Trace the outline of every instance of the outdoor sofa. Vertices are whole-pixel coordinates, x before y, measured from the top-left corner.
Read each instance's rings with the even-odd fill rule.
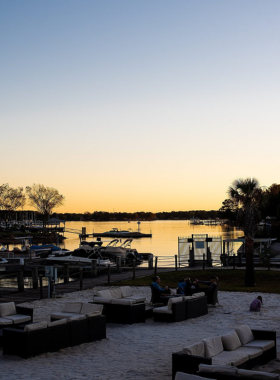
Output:
[[[93,304],[101,304],[104,306],[103,310],[103,314],[106,315],[106,320],[107,322],[123,324],[129,324],[145,322],[145,304],[146,298],[144,297],[134,296],[130,287],[128,286],[121,287],[117,287],[109,289],[98,291],[93,300]]]
[[[205,339],[203,341],[184,348],[181,352],[172,353],[172,372],[174,380],[176,372],[181,372],[195,374],[199,369],[200,364],[224,366],[233,366],[242,369],[251,369],[256,366],[264,364],[277,357],[276,346],[276,332],[264,330],[251,330],[246,324],[238,327],[234,330],[226,334]]]
[[[106,318],[100,313],[91,312],[57,320],[52,322],[42,322],[25,325],[23,329],[7,328],[3,329],[3,355],[15,355],[23,358],[27,358],[49,352],[54,352],[64,348],[78,345],[83,343],[87,343],[106,338]]]
[[[154,320],[164,322],[180,322],[188,319],[193,318],[199,317],[208,313],[207,301],[207,297],[202,293],[197,293],[192,296],[183,296],[179,297],[169,298],[167,306],[164,306],[156,308],[153,311]]]
[[[0,306],[0,328],[7,327],[7,326],[16,325],[28,322],[32,322],[33,320],[33,308],[28,308],[20,306],[16,306],[14,302],[8,302],[6,303],[1,303]]]
[[[220,366],[219,370],[224,373],[222,375],[217,372],[216,373],[212,372],[213,377],[211,377],[212,379],[229,380],[247,380],[251,379],[260,380],[279,380],[279,374],[275,373],[270,373],[243,369],[239,369],[236,367],[229,367],[223,368],[225,367]],[[209,372],[198,371],[198,375],[190,374],[179,372],[176,373],[175,380],[204,380],[209,379]],[[211,367],[213,366],[201,365],[201,367]],[[226,368],[230,369],[229,371],[225,372]]]

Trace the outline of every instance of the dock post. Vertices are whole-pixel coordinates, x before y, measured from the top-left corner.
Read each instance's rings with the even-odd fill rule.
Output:
[[[97,277],[97,260],[92,260],[91,263],[91,273],[93,277]]]
[[[148,260],[148,265],[149,269],[153,269],[153,255],[149,255]]]
[[[133,260],[133,279],[137,278],[136,277],[135,272],[135,260]]]
[[[158,258],[156,255],[155,259],[155,263],[154,274],[157,274],[157,264]]]
[[[65,271],[64,276],[64,283],[68,283],[69,281],[69,263],[66,263],[64,266],[64,273]]]
[[[177,255],[175,255],[175,271],[178,271],[177,260]]]
[[[108,266],[108,284],[109,286],[111,281],[110,280],[111,272],[110,263]]]
[[[120,274],[122,271],[121,264],[122,258],[121,257],[117,257],[116,260],[117,270]]]
[[[54,291],[54,281],[51,277],[51,280],[49,277],[50,285],[50,293],[49,298],[52,298]]]
[[[236,269],[235,266],[235,254],[233,254],[233,269],[235,270]]]
[[[17,280],[18,288],[18,292],[24,292],[24,284],[23,271],[18,271],[17,274]]]
[[[32,277],[33,289],[38,289],[38,269],[39,268],[35,267],[33,268],[32,269]]]
[[[80,284],[80,290],[83,290],[83,269],[81,268],[79,268],[79,272]]]
[[[268,270],[270,270],[270,254],[267,254],[267,260],[268,266]]]
[[[203,270],[205,270],[205,254],[203,254]]]
[[[40,299],[43,299],[43,281],[42,283],[43,276],[41,275],[39,275],[39,279],[40,289]]]

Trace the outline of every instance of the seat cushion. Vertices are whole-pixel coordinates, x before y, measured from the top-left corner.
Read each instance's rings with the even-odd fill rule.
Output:
[[[183,296],[183,300],[191,300],[196,298],[192,296]]]
[[[14,322],[10,319],[4,318],[0,318],[0,326],[6,326],[14,324],[12,323]]]
[[[255,371],[248,370],[242,369],[238,369],[238,376],[240,377],[252,379],[265,380],[279,380],[279,374],[275,373],[271,373]]]
[[[231,331],[233,332],[230,332],[221,336],[222,341],[224,349],[224,350],[231,351],[241,347],[241,343],[239,338],[236,332],[235,331]]]
[[[146,298],[145,297],[137,296],[132,296],[128,297],[124,297],[123,299],[127,299],[134,300],[136,304],[137,303],[142,303],[146,301]]]
[[[131,304],[136,303],[131,300],[123,299],[116,299],[112,298],[111,303],[112,304],[128,305],[133,305]]]
[[[249,360],[249,356],[244,354],[240,352],[236,352],[239,350],[234,350],[236,351],[223,351],[221,352],[217,355],[212,358],[212,364],[217,365],[225,365],[238,366],[244,363]]]
[[[86,317],[93,317],[102,315],[102,309],[101,311],[97,311],[89,313],[86,314]]]
[[[175,380],[209,380],[203,377],[191,374],[183,373],[181,372],[177,372],[175,378]]]
[[[80,314],[87,314],[91,313],[98,312],[101,314],[103,309],[103,305],[94,304],[88,303],[83,303],[82,310],[81,308]]]
[[[111,288],[110,291],[112,298],[121,299],[122,297],[122,292],[120,288],[121,287],[117,287],[115,288]]]
[[[52,327],[58,325],[66,324],[67,323],[67,319],[65,318],[63,319],[59,319],[55,321],[51,322],[49,320],[48,325],[48,327]]]
[[[183,349],[183,353],[189,355],[201,356],[204,357],[205,355],[205,349],[204,342],[199,342],[189,346],[188,346]]]
[[[124,286],[120,287],[122,293],[122,297],[128,297],[133,296],[132,290],[130,286]]]
[[[252,359],[261,355],[262,355],[263,350],[260,348],[249,347],[241,346],[243,347],[239,347],[235,352],[244,354],[249,356],[249,359]]]
[[[42,322],[40,322],[27,325],[24,327],[24,331],[33,331],[47,328],[48,326],[48,322],[44,321]]]
[[[199,373],[212,373],[221,375],[225,375],[236,377],[238,376],[238,368],[233,366],[212,365],[201,364],[199,364]]]
[[[244,347],[249,347],[260,348],[264,351],[265,351],[275,346],[275,342],[272,340],[254,340],[244,345]]]
[[[217,355],[223,351],[223,346],[222,341],[220,336],[215,337],[209,338],[203,340],[205,347],[205,356],[209,358],[213,357]]]
[[[83,302],[69,302],[65,303],[63,308],[62,311],[62,312],[69,313],[74,313],[79,314],[81,310],[83,304],[81,303]]]
[[[243,345],[244,345],[254,340],[254,337],[252,332],[248,325],[240,325],[242,326],[238,326],[235,330],[242,344]]]
[[[138,302],[134,299],[129,297],[126,297],[121,299],[122,300],[127,300],[131,302],[132,304],[136,304]]]
[[[153,311],[153,313],[160,314],[172,314],[172,310],[168,309],[168,307],[166,306],[162,306],[164,307],[155,308]]]
[[[109,298],[109,299],[113,298],[109,289],[104,289],[106,290],[97,291],[97,295],[98,297]]]
[[[9,302],[5,303],[1,303],[0,306],[0,317],[5,317],[10,315],[14,315],[17,314],[17,313],[14,302]]]
[[[24,323],[32,320],[31,316],[29,316],[18,314],[14,314],[16,315],[10,315],[5,318],[12,320],[14,324]]]
[[[170,298],[168,302],[167,306],[169,310],[172,310],[172,305],[176,303],[181,302],[183,301],[183,297],[173,297],[175,298]]]
[[[193,298],[199,298],[205,296],[205,293],[203,292],[198,292],[200,293],[195,293],[193,294]]]
[[[82,315],[80,314],[71,313],[55,312],[57,313],[53,313],[50,315],[51,319],[61,319],[73,317],[78,317]]]
[[[67,318],[67,322],[77,321],[86,319],[87,318],[86,315],[82,315],[81,314],[77,315],[71,316]]]

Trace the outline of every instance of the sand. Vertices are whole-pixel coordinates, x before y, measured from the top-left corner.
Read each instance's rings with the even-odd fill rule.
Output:
[[[253,293],[239,293],[219,292],[220,306],[209,307],[209,315],[177,323],[167,323],[155,322],[151,319],[147,319],[145,323],[130,325],[107,324],[107,338],[101,341],[86,344],[61,350],[55,353],[49,353],[25,360],[18,357],[0,355],[0,379],[35,379],[52,380],[67,379],[76,380],[80,379],[125,380],[171,380],[172,358],[172,353],[179,351],[184,347],[208,337],[227,332],[239,325],[245,323],[252,328],[277,330],[277,337],[280,331],[280,295],[272,294],[263,294],[264,305],[260,313],[249,312],[249,306],[252,300],[259,294]],[[60,310],[66,301],[77,300],[85,302],[92,301],[93,293],[100,288],[67,294],[60,298],[40,300],[22,305],[34,308],[34,321],[49,320],[49,313]],[[138,295],[145,295],[150,301],[150,287],[134,287],[133,292]],[[265,369],[272,372],[278,365],[266,365]],[[280,339],[277,346],[279,352]]]

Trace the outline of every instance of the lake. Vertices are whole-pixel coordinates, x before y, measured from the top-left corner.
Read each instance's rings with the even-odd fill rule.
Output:
[[[243,232],[235,228],[228,230],[225,226],[220,226],[192,225],[186,220],[174,221],[160,221],[141,221],[140,228],[142,233],[151,233],[153,234],[152,238],[146,238],[134,239],[131,247],[136,249],[140,253],[151,253],[156,256],[173,256],[178,254],[178,237],[187,237],[193,234],[208,234],[209,237],[214,236],[222,236],[223,239],[230,238],[235,238],[243,236]],[[96,233],[109,231],[113,228],[117,228],[121,230],[128,230],[129,227],[133,230],[137,230],[138,226],[136,221],[126,222],[90,222],[80,221],[78,222],[66,222],[66,229],[71,229],[82,230],[82,227],[86,227],[86,232],[90,234],[94,232]],[[65,235],[67,238],[61,246],[67,249],[72,250],[78,248],[79,244],[79,239],[78,235],[66,232]],[[109,241],[113,239],[110,238],[104,238],[103,240]],[[234,247],[235,252],[240,245],[239,243],[238,247]],[[86,240],[93,240],[91,237]]]

